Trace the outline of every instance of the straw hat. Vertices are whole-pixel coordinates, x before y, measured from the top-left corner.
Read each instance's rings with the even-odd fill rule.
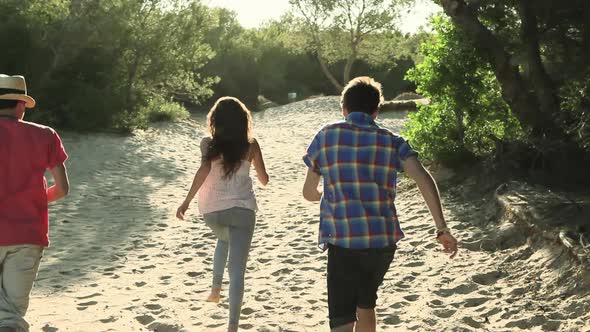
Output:
[[[24,101],[27,108],[33,108],[36,104],[35,100],[31,97],[27,95],[27,92],[25,78],[22,76],[11,76],[0,74],[0,100],[15,100]]]

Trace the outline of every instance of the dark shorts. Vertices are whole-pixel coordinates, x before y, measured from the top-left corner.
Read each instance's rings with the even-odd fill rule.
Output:
[[[378,248],[355,250],[329,245],[327,278],[328,288],[328,299],[330,327],[333,328],[351,323],[356,321],[356,308],[371,309],[376,307],[377,291],[394,257],[396,246],[384,248]]]

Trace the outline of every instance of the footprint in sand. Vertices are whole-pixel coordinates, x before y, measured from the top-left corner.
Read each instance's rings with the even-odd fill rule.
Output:
[[[478,289],[478,285],[473,283],[469,283],[467,284],[463,284],[451,289],[446,288],[442,288],[433,292],[436,294],[442,297],[448,297],[457,294],[463,294],[463,295],[472,293],[473,292]]]
[[[278,276],[282,274],[290,274],[293,270],[288,268],[285,268],[278,270],[270,274],[273,276]]]
[[[402,282],[396,282],[394,286],[397,288],[404,290],[407,289],[411,288],[411,286],[406,284]]]
[[[118,320],[119,319],[113,316],[111,316],[111,317],[103,319],[98,320],[100,321],[100,322],[105,324],[110,323],[112,323]]]
[[[88,301],[90,302],[86,302],[78,304],[78,306],[92,306],[98,304],[98,302],[96,301]]]
[[[457,310],[451,309],[436,309],[438,310],[433,310],[434,315],[440,318],[448,318],[455,314]]]
[[[503,275],[500,271],[491,271],[486,273],[475,275],[472,278],[473,281],[478,284],[487,286],[495,284]]]
[[[102,296],[102,294],[98,293],[93,293],[93,294],[85,296],[77,297],[76,298],[76,299],[81,300],[89,299],[92,298],[100,296]],[[93,286],[91,284],[91,287],[95,287],[99,285]]]
[[[302,267],[301,270],[304,271],[308,271],[323,272],[324,270],[324,268],[322,267],[315,268],[313,267]]]
[[[471,317],[463,317],[462,321],[469,326],[477,329],[481,328],[482,324]]]
[[[265,290],[260,290],[256,296],[255,294],[255,300],[258,302],[263,302],[267,301],[271,299],[271,295],[269,291]]]
[[[144,305],[144,307],[152,311],[160,310],[162,308],[161,305],[157,304],[148,304]]]
[[[284,263],[292,265],[296,265],[302,263],[298,260],[292,259],[288,259],[283,261]]]
[[[152,331],[163,332],[177,332],[181,331],[181,326],[163,323],[155,322],[148,326],[148,329]]]
[[[45,325],[41,330],[44,332],[55,332],[59,331],[58,328],[52,327],[48,325]]]
[[[404,296],[403,298],[408,301],[413,302],[419,299],[420,296],[418,295],[406,295],[408,296]]]
[[[255,312],[255,310],[251,308],[247,307],[241,310],[241,313],[246,316],[250,315]]]
[[[468,308],[471,307],[475,307],[479,306],[484,303],[491,299],[483,297],[482,297],[478,298],[469,298],[464,301],[464,307]]]
[[[89,306],[93,306],[99,303],[95,301],[88,301],[90,302],[79,303],[77,309],[77,310],[81,311],[86,310]]]
[[[220,328],[226,325],[224,324],[226,323],[221,323],[217,324],[210,324],[205,326],[208,330]]]
[[[401,302],[397,302],[393,304],[390,307],[390,308],[395,309],[400,309],[407,305],[407,303]]]
[[[401,319],[396,315],[391,315],[383,319],[384,324],[387,325],[397,325],[402,323]]]

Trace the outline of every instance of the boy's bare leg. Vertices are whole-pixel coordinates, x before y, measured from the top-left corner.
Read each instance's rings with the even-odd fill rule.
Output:
[[[354,322],[349,324],[344,325],[334,328],[331,329],[331,332],[353,332],[355,324]]]
[[[212,302],[217,303],[220,301],[220,294],[221,288],[217,287],[212,287],[211,292],[207,299],[208,302]],[[1,330],[0,332],[2,332]]]
[[[376,332],[376,317],[374,309],[363,309],[357,307],[357,316],[358,320],[356,324],[355,332]]]
[[[238,330],[238,326],[234,325],[229,325],[228,328],[227,332],[237,332]]]

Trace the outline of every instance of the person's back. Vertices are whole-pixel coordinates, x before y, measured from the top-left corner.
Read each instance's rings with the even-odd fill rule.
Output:
[[[46,169],[51,169],[63,163],[67,157],[60,140],[55,131],[48,127],[7,117],[0,117],[0,154],[2,161],[0,165],[0,230],[0,245],[38,244],[44,246],[48,246],[48,223],[47,212],[48,208],[45,173]]]
[[[446,251],[455,254],[457,249],[457,242],[450,234],[443,217],[437,188],[432,178],[417,159],[417,154],[404,139],[381,127],[374,121],[378,114],[379,106],[383,99],[380,84],[369,77],[359,77],[350,81],[342,92],[342,109],[345,120],[322,128],[313,139],[303,159],[308,168],[303,191],[304,198],[310,201],[320,201],[320,226],[319,243],[324,249],[328,248],[327,278],[329,318],[332,332],[375,331],[376,327],[375,309],[378,289],[393,259],[399,241],[404,237],[394,204],[396,192],[397,173],[403,171],[417,183],[435,220],[438,237]],[[318,192],[318,185],[323,176],[324,192]]]
[[[224,270],[229,258],[228,268],[230,275],[229,300],[229,317],[228,332],[237,332],[244,290],[244,277],[255,224],[257,206],[250,175],[250,166],[254,165],[259,182],[263,185],[269,183],[260,147],[257,141],[250,136],[251,120],[250,112],[242,102],[232,97],[222,97],[215,103],[208,116],[210,137],[203,138],[201,142],[201,164],[196,173],[187,197],[177,210],[177,217],[183,220],[190,203],[198,192],[198,207],[206,223],[217,237],[213,263],[213,276],[211,292],[206,301],[219,302]]]
[[[234,207],[240,207],[256,211],[257,207],[250,170],[252,162],[248,159],[243,159],[231,177],[226,177],[224,173],[223,160],[221,157],[211,162],[211,168],[207,177],[199,190],[197,198],[199,210],[200,214],[206,214],[212,212]]]
[[[346,120],[328,125],[320,130],[310,148],[306,162],[322,175],[324,186],[324,199],[321,214],[322,219],[320,241],[346,248],[359,249],[388,247],[393,245],[404,236],[397,218],[394,202],[396,193],[397,173],[401,168],[400,160],[416,154],[403,139],[384,128],[379,127],[367,113],[355,112],[347,115]]]
[[[34,108],[35,100],[27,94],[25,79],[21,76],[9,76],[0,74],[0,331],[28,331],[28,324],[24,319],[29,303],[29,297],[38,269],[43,250],[49,245],[48,232],[48,204],[68,194],[69,186],[66,169],[64,164],[67,156],[59,137],[53,129],[33,123],[22,121],[26,108]],[[50,171],[56,184],[48,188],[44,174],[46,170]]]

